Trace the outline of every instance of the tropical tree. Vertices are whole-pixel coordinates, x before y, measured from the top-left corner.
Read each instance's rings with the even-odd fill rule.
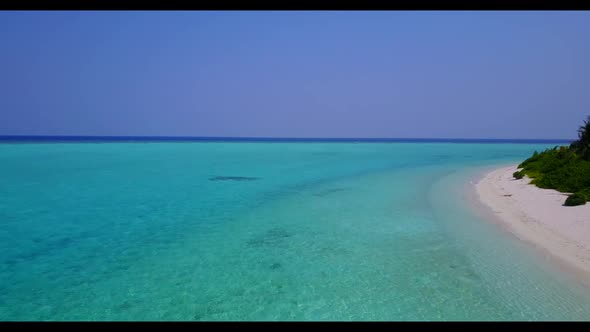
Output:
[[[572,143],[570,147],[579,155],[584,159],[590,160],[590,116],[588,116],[583,125],[579,127],[578,132],[578,139]]]

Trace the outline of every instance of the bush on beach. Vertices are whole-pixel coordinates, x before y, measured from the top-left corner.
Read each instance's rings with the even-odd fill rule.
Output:
[[[587,199],[584,195],[582,195],[579,193],[574,193],[567,198],[564,204],[566,206],[574,206],[583,205],[586,203]]]
[[[554,189],[562,192],[575,193],[568,197],[564,205],[569,206],[581,205],[590,199],[590,116],[578,130],[578,139],[569,146],[554,147],[546,150],[540,153],[535,151],[533,155],[517,166],[523,170],[513,173],[514,178],[520,179],[525,175],[532,179],[531,183],[541,188],[548,189]]]
[[[522,179],[524,177],[524,173],[521,171],[517,171],[513,173],[513,177],[516,179]]]

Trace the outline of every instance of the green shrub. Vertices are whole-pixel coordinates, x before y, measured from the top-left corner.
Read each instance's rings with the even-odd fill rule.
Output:
[[[541,188],[549,189],[553,189],[563,192],[574,193],[567,198],[565,205],[569,206],[585,204],[586,201],[590,201],[590,116],[578,130],[578,140],[573,142],[568,146],[556,146],[541,152],[535,151],[533,155],[524,161],[517,167],[522,170],[513,174],[516,179],[520,179],[525,175],[532,179],[531,183]]]
[[[581,195],[584,197],[585,197],[586,201],[590,201],[590,188],[586,188],[584,189],[583,189],[578,192],[575,193]]]
[[[567,198],[564,204],[566,206],[574,206],[583,205],[585,204],[587,200],[585,196],[579,193],[574,193]]]
[[[590,189],[590,161],[582,159],[573,151],[569,147],[563,147],[548,149],[535,155],[521,163],[521,173],[533,179],[531,183],[541,188],[550,189],[555,189],[562,192],[568,192],[575,193],[585,189]]]

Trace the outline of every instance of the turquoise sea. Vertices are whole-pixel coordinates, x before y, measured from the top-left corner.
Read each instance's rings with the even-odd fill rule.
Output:
[[[466,187],[486,169],[520,162],[534,151],[556,145],[548,143],[390,142],[120,142],[0,143],[0,320],[460,320],[586,320],[590,318],[590,291],[545,260],[541,255],[481,216],[470,202]]]

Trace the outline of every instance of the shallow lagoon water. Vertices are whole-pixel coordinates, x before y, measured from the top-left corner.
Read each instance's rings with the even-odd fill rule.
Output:
[[[587,320],[590,316],[590,292],[545,264],[540,255],[476,214],[466,198],[465,185],[485,168],[519,162],[535,151],[555,144],[395,143],[286,143],[155,142],[149,143],[100,143],[0,144],[0,320]]]

